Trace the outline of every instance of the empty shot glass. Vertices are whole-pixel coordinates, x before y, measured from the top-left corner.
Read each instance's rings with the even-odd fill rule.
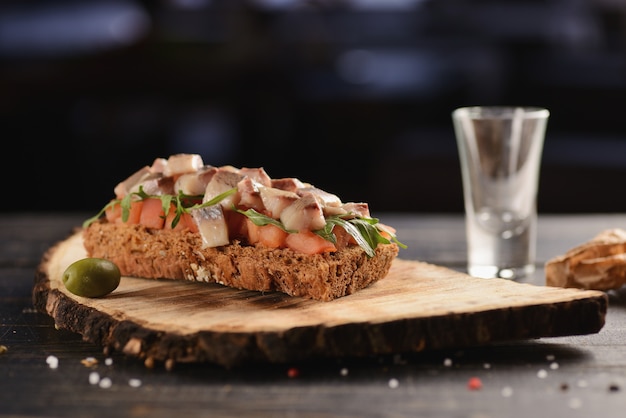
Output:
[[[468,254],[468,273],[474,277],[516,279],[522,278],[533,273],[535,268],[537,210],[536,206],[540,169],[540,164],[549,112],[546,108],[532,107],[476,106],[459,108],[453,111],[452,116],[459,154],[463,184]]]

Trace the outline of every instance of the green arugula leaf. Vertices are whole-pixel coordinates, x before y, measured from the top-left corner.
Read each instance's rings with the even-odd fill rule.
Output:
[[[185,208],[180,197],[178,200],[180,204],[181,210],[185,212],[190,212],[191,210],[203,208],[215,205],[215,204],[219,203],[231,195],[237,192],[237,188],[234,187],[218,195],[206,202],[199,204],[195,204]],[[190,198],[191,196],[181,195],[186,198]]]
[[[322,232],[328,235],[329,225],[340,225],[352,236],[360,247],[365,251],[368,256],[373,257],[375,254],[375,249],[379,243],[385,244],[389,244],[391,241],[383,236],[379,227],[379,220],[375,218],[352,217],[348,219],[343,218],[346,216],[353,216],[350,214],[346,215],[338,215],[330,217],[326,219],[326,226]],[[407,248],[407,246],[398,241],[394,234],[391,234],[393,243],[394,242],[403,248]],[[325,237],[321,233],[320,236]]]
[[[313,232],[320,236],[324,239],[331,242],[331,243],[336,244],[336,236],[333,232],[333,229],[335,225],[335,223],[327,221],[324,228],[321,229]]]
[[[295,233],[299,231],[287,230],[284,225],[278,220],[272,218],[266,215],[262,214],[255,210],[251,208],[244,211],[237,208],[233,204],[232,210],[233,210],[245,216],[251,220],[254,224],[258,226],[262,226],[270,224],[276,226],[286,232],[291,233]]]
[[[166,218],[169,213],[170,207],[171,209],[171,204],[174,197],[175,196],[169,195],[164,195],[160,197],[162,204],[162,209],[164,213],[163,218]]]
[[[133,196],[132,194],[128,194],[120,201],[120,205],[122,210],[122,218],[123,222],[127,222],[130,213],[130,209],[132,197]]]
[[[354,222],[361,218],[355,218],[347,220],[339,216],[333,216],[326,219],[327,224],[342,226],[346,231],[349,234],[354,238],[357,243],[366,253],[369,257],[373,257],[375,254],[375,249],[378,243],[371,237],[373,235],[369,229],[376,229],[371,227],[369,223],[363,223],[363,225],[367,225],[369,227],[360,227]]]

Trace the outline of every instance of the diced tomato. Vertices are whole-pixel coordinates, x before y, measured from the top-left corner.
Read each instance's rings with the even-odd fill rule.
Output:
[[[126,223],[131,224],[136,224],[140,223],[149,228],[158,229],[172,229],[171,225],[173,220],[176,215],[176,206],[172,204],[165,218],[161,200],[157,198],[151,198],[138,201],[132,201],[130,209],[129,216]],[[173,229],[177,231],[188,230],[192,232],[198,232],[198,227],[192,216],[188,213],[182,213],[177,225]],[[115,223],[122,223],[122,209],[120,203],[118,202],[105,210],[105,216],[108,222]]]
[[[143,207],[144,202],[145,201],[142,200],[138,201],[132,201],[130,207],[129,216],[126,222],[126,223],[131,224],[136,224],[140,223],[140,219]]]
[[[188,213],[182,213],[176,226],[172,228],[172,223],[176,215],[176,208],[174,204],[171,204],[170,209],[166,217],[164,225],[164,229],[173,229],[175,231],[179,231],[188,230],[192,232],[198,232],[198,228],[192,216]]]
[[[181,223],[185,223],[183,224],[188,228],[190,232],[195,232],[195,233],[199,232],[198,226],[197,224],[191,215],[187,213],[183,213],[181,217]]]
[[[250,244],[254,244],[258,243],[269,248],[282,248],[286,247],[286,239],[289,234],[277,226],[271,224],[260,226],[253,223],[250,219],[246,217],[246,222],[247,242]]]
[[[333,232],[336,237],[336,241],[335,245],[337,249],[342,249],[347,247],[350,245],[356,245],[357,243],[353,236],[348,233],[342,226],[337,225],[333,228]]]
[[[143,203],[139,219],[139,223],[149,228],[156,229],[162,229],[164,225],[165,219],[165,214],[162,207],[162,200],[155,198],[147,198],[142,201]],[[132,211],[132,204],[131,206],[131,213]]]
[[[385,238],[389,240],[393,239],[392,238],[392,234],[395,235],[396,231],[396,229],[387,225],[380,223],[378,224],[380,228],[378,230],[381,235]]]
[[[176,208],[174,204],[171,204],[167,215],[166,216],[163,228],[165,229],[175,229],[173,230],[179,231],[185,229],[185,225],[182,218],[182,214],[177,224],[174,228],[171,226],[174,219],[176,215]]]
[[[105,216],[108,222],[113,223],[117,223],[121,222],[122,213],[121,206],[119,203],[117,203],[110,206],[105,210]]]
[[[258,230],[259,232],[258,241],[261,245],[272,248],[282,248],[286,246],[286,239],[289,234],[280,228],[271,224],[261,226]]]
[[[108,221],[114,223],[123,223],[122,216],[123,213],[120,203],[117,203],[105,210],[105,216]],[[128,218],[125,222],[131,224],[136,224],[140,222],[140,217],[142,210],[143,205],[143,201],[132,201],[131,204]]]
[[[224,214],[228,228],[229,236],[231,239],[239,239],[248,240],[248,227],[247,223],[249,220],[246,216],[239,213],[235,211],[228,210],[224,210]]]
[[[245,224],[246,225],[247,241],[250,244],[255,244],[259,242],[260,231],[260,227],[253,223],[250,219],[246,217]]]
[[[333,252],[338,250],[333,243],[310,231],[301,231],[297,233],[288,234],[286,238],[286,245],[293,250],[307,254],[316,254],[326,252]]]

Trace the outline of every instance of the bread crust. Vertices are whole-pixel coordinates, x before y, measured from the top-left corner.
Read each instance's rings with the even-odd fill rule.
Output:
[[[142,225],[110,223],[102,219],[83,229],[83,240],[88,256],[108,259],[116,263],[123,275],[151,279],[167,279],[212,282],[235,288],[259,291],[279,291],[289,295],[325,301],[330,301],[353,293],[385,277],[398,253],[399,249],[395,243],[377,245],[375,257],[369,258],[359,246],[352,246],[336,252],[311,255],[298,253],[288,248],[273,249],[257,245],[245,245],[237,240],[226,246],[203,249],[200,235],[194,232],[150,229]]]
[[[605,290],[616,289],[626,284],[626,231],[618,228],[602,231],[590,240],[569,250],[564,254],[548,260],[545,265],[546,285],[557,287],[567,287],[597,290]]]

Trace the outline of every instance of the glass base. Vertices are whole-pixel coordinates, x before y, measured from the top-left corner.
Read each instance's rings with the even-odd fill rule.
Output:
[[[468,266],[468,274],[475,277],[484,278],[498,278],[514,280],[524,278],[534,273],[535,269],[534,265],[530,264],[522,267],[512,267],[482,266]]]

